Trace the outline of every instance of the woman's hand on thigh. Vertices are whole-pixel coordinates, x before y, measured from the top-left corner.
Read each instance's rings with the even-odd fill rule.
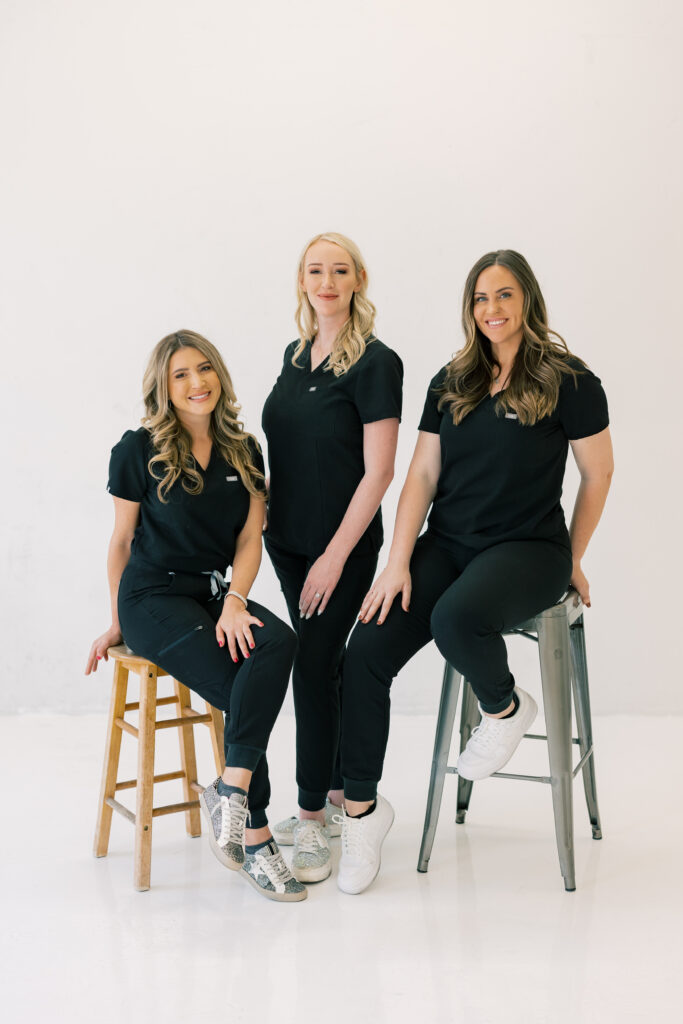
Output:
[[[255,647],[251,626],[263,627],[263,622],[253,615],[234,598],[226,598],[222,613],[216,625],[215,631],[218,644],[222,647],[226,641],[233,662],[238,662],[238,649],[246,660],[250,657],[249,651]]]
[[[389,564],[374,582],[363,601],[359,615],[359,621],[366,623],[372,620],[378,609],[380,610],[376,625],[381,625],[385,620],[397,595],[401,594],[401,606],[406,613],[409,608],[412,586],[410,571],[407,567],[399,567]]]
[[[122,642],[122,635],[120,629],[112,625],[107,631],[95,640],[91,646],[85,670],[86,675],[97,670],[99,659],[108,660],[108,648],[116,645]]]
[[[300,595],[299,606],[300,616],[307,619],[311,617],[316,610],[319,615],[324,611],[341,576],[345,563],[336,559],[326,552],[322,555],[312,564],[305,581]]]

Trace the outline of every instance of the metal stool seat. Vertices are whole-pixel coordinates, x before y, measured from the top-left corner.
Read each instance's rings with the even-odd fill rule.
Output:
[[[492,776],[550,784],[552,791],[556,838],[561,871],[567,891],[575,891],[572,782],[578,771],[582,771],[586,801],[594,839],[602,839],[597,800],[583,615],[584,606],[577,592],[572,589],[558,604],[503,634],[523,636],[538,643],[545,719],[547,736],[526,733],[526,738],[547,740],[550,776],[531,776],[499,772]],[[457,774],[457,768],[448,764],[461,675],[446,662],[438,716],[424,827],[417,870],[427,872],[437,825],[446,774]],[[477,699],[468,683],[463,689],[460,731],[460,751],[464,749],[473,729],[481,719]],[[456,823],[463,823],[468,809],[473,783],[460,777],[458,783]],[[578,738],[572,738],[572,691],[577,726]],[[580,758],[572,768],[572,744],[578,745]]]

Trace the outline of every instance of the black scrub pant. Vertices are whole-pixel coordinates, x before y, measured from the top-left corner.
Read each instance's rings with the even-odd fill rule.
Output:
[[[153,661],[214,706],[225,712],[224,741],[226,765],[253,771],[249,791],[250,827],[259,828],[267,824],[266,810],[270,795],[266,749],[269,737],[285,696],[297,638],[288,626],[265,608],[253,601],[249,602],[249,611],[265,624],[252,627],[255,646],[247,660],[238,650],[238,663],[233,662],[227,646],[219,647],[215,634],[215,625],[222,611],[223,600],[212,598],[209,576],[202,574],[171,573],[130,562],[123,574],[119,588],[118,609],[125,642],[138,654]]]
[[[429,534],[418,538],[411,561],[412,593],[408,612],[403,612],[398,594],[384,623],[378,627],[376,617],[368,624],[358,623],[348,643],[343,672],[344,701],[341,734],[341,764],[346,798],[359,801],[374,800],[382,771],[389,731],[390,687],[394,677],[418,650],[434,639],[445,659],[468,679],[484,711],[495,714],[508,708],[515,683],[509,669],[503,632],[555,603],[567,589],[572,571],[572,553],[563,543],[541,540],[503,542],[478,553],[465,548],[456,553],[435,544]]]
[[[315,559],[287,551],[272,542],[266,534],[265,544],[281,586],[298,640],[292,675],[296,722],[296,773],[299,807],[313,812],[324,808],[328,789],[341,789],[343,785],[338,762],[341,692],[341,672],[347,638],[356,619],[363,599],[373,580],[377,562],[377,553],[350,555],[338,583],[322,615],[313,614],[310,619],[301,619],[299,611],[299,599],[306,577]]]

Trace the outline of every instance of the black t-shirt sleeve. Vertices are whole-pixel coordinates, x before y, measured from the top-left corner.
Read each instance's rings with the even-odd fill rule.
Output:
[[[438,410],[438,403],[441,397],[440,389],[445,381],[446,368],[444,367],[431,379],[428,389],[418,430],[439,434],[440,432],[441,420],[445,410]]]
[[[599,433],[609,425],[607,399],[599,378],[586,368],[580,366],[575,385],[572,375],[567,375],[561,384],[558,405],[558,411],[561,425],[569,440],[576,440]]]
[[[147,435],[145,431],[136,431],[128,430],[112,450],[109,467],[108,491],[113,495],[130,501],[141,502],[148,487],[149,479],[147,468],[148,455],[147,450]]]
[[[354,399],[362,423],[364,424],[390,418],[401,418],[402,404],[403,363],[395,351],[383,346],[374,350],[372,341],[357,365]]]

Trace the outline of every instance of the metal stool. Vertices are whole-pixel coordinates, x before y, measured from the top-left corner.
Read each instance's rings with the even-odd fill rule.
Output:
[[[205,701],[206,713],[202,714],[191,707],[190,690],[177,680],[173,680],[175,696],[157,698],[157,678],[168,675],[162,668],[135,654],[123,643],[107,650],[115,665],[94,845],[94,856],[102,857],[107,855],[113,810],[117,811],[135,826],[134,886],[139,892],[150,888],[152,825],[154,816],[185,811],[187,834],[194,837],[201,834],[199,800],[193,796],[204,789],[198,782],[193,726],[202,722],[209,727],[217,773],[221,774],[225,766],[223,747],[223,713]],[[179,728],[181,770],[154,775],[156,729]],[[121,739],[124,730],[138,740],[138,779],[117,781]],[[183,779],[184,801],[153,808],[153,783]],[[125,703],[130,670],[140,677],[140,702]],[[136,788],[136,814],[115,799],[116,791]],[[177,703],[179,718],[156,720],[156,707]],[[139,710],[138,727],[134,726],[124,719],[125,712]]]
[[[547,736],[526,733],[526,738],[547,740],[551,776],[531,776],[497,772],[493,776],[551,784],[556,836],[561,871],[567,891],[575,891],[572,782],[577,773],[582,770],[586,800],[594,839],[602,839],[597,800],[583,616],[584,606],[577,592],[572,589],[562,601],[512,630],[506,631],[505,635],[520,635],[538,643]],[[457,769],[448,763],[461,675],[446,662],[439,709],[425,819],[417,870],[427,872],[437,824],[446,773],[457,774]],[[460,751],[464,749],[473,729],[481,719],[476,698],[468,683],[463,690],[460,732]],[[459,777],[458,783],[456,823],[463,824],[469,804],[473,783]],[[573,689],[578,738],[571,737],[571,699]],[[579,745],[580,759],[572,769],[572,744]]]

